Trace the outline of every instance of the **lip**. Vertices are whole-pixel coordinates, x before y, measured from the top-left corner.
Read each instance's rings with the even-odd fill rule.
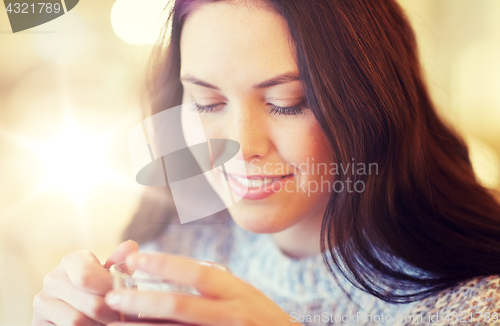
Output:
[[[294,174],[280,175],[244,175],[235,173],[231,173],[227,172],[227,175],[230,176],[234,176],[242,178],[246,178],[252,180],[259,179],[263,179],[276,178],[285,177]]]
[[[253,200],[257,200],[266,198],[270,196],[276,192],[284,188],[284,183],[290,180],[294,177],[294,174],[284,175],[277,175],[273,176],[269,175],[258,175],[246,176],[235,174],[227,173],[231,189],[235,194],[244,199]],[[280,179],[268,184],[262,185],[261,187],[251,188],[246,187],[238,182],[234,179],[233,175],[239,177],[246,178],[252,180],[258,179],[275,178],[280,178]]]

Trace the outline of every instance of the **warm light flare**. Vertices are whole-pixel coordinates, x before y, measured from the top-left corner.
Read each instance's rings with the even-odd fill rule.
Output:
[[[154,44],[157,40],[160,33],[165,24],[166,20],[172,1],[166,0],[150,0],[146,1],[124,0],[116,0],[111,12],[111,21],[114,32],[124,41],[129,44]]]
[[[41,186],[42,189],[49,189],[56,188],[71,193],[77,200],[82,202],[89,190],[101,183],[109,181],[113,178],[114,174],[107,164],[106,159],[106,147],[108,139],[106,135],[97,136],[89,133],[85,133],[72,123],[68,123],[64,130],[52,140],[47,142],[33,144],[33,148],[43,161],[45,170],[45,176]]]
[[[484,186],[490,188],[496,188],[500,183],[500,160],[494,151],[489,146],[477,139],[469,137],[467,141],[469,148],[469,153],[471,162],[478,181]]]

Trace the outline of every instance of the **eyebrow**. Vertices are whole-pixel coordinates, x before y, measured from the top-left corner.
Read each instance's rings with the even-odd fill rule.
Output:
[[[253,86],[252,88],[257,89],[262,89],[270,87],[295,81],[300,81],[299,75],[292,73],[284,73],[286,74],[281,74]],[[193,84],[212,89],[219,90],[217,86],[210,84],[206,82],[191,75],[188,74],[180,78],[182,80]]]

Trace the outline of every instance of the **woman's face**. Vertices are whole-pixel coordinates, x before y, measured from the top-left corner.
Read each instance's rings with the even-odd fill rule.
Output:
[[[298,224],[318,223],[321,219],[330,194],[327,181],[333,182],[326,172],[330,169],[331,154],[321,130],[311,111],[303,106],[305,95],[298,77],[298,68],[294,58],[294,49],[285,19],[274,12],[245,5],[220,3],[205,4],[189,14],[183,28],[181,38],[181,79],[183,87],[183,103],[195,102],[200,106],[207,106],[199,113],[207,139],[231,139],[240,143],[247,177],[241,179],[241,171],[233,171],[227,167],[230,186],[235,193],[248,191],[244,198],[228,209],[235,222],[244,229],[259,233],[276,233]],[[316,169],[321,163],[326,163],[327,169],[322,166],[319,173]],[[210,183],[215,187],[216,180],[212,179]],[[189,129],[185,133],[189,138]]]

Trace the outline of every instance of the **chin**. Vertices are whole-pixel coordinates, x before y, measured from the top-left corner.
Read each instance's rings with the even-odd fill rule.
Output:
[[[283,212],[274,214],[267,212],[250,212],[253,210],[251,208],[243,207],[239,207],[231,206],[228,210],[233,220],[237,225],[246,230],[250,232],[257,233],[274,233],[282,231],[289,226],[283,224],[283,221],[279,220],[278,216],[286,216]]]

